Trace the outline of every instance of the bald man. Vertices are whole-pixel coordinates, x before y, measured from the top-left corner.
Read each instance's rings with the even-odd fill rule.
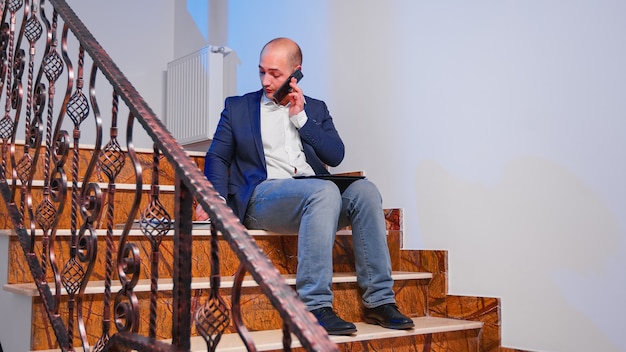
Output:
[[[328,175],[327,166],[338,166],[344,157],[344,146],[324,102],[304,95],[295,78],[290,81],[291,92],[281,101],[275,101],[274,94],[290,75],[302,67],[302,52],[297,43],[287,38],[276,38],[267,43],[260,52],[259,73],[262,90],[227,99],[211,145],[207,153],[204,174],[248,229],[261,229],[279,233],[298,233],[298,263],[296,279],[296,288],[300,298],[330,335],[348,335],[357,332],[355,325],[338,317],[333,309],[332,276],[332,251],[337,229],[352,225],[357,281],[362,291],[362,301],[365,322],[393,329],[411,329],[414,325],[413,320],[402,314],[396,306],[381,196],[375,185],[365,178],[355,181],[342,191],[331,181],[320,179],[297,179],[293,176]],[[198,219],[208,218],[203,209],[197,208]]]

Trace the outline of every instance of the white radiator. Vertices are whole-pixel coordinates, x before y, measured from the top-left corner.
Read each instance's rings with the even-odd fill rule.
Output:
[[[226,95],[225,79],[229,76],[225,71],[225,56],[232,51],[226,47],[208,46],[198,51],[168,63],[166,82],[167,86],[166,117],[166,126],[182,146],[209,141],[213,137]]]

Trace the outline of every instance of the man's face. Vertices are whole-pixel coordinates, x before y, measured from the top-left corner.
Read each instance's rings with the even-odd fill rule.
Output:
[[[288,51],[284,48],[277,46],[271,46],[265,48],[261,55],[259,65],[259,75],[265,94],[268,99],[273,100],[273,94],[286,80],[295,70],[298,67],[292,67],[289,62],[288,57]]]

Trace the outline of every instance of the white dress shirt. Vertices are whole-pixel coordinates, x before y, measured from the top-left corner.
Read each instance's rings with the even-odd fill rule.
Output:
[[[307,122],[308,118],[304,110],[294,116],[289,117],[289,104],[285,106],[280,105],[268,99],[263,95],[261,102],[261,133],[268,175],[267,179],[273,179],[290,178],[296,175],[315,175],[313,170],[306,160],[298,130]]]

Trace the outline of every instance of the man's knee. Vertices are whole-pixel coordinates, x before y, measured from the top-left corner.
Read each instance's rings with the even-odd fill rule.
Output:
[[[330,207],[336,207],[340,208],[341,204],[341,194],[337,186],[333,182],[327,181],[321,182],[316,182],[314,192],[312,192],[309,198],[310,202]]]
[[[350,198],[354,199],[363,198],[370,200],[374,200],[382,202],[382,197],[376,185],[372,182],[366,179],[354,181],[344,192],[344,196]]]

